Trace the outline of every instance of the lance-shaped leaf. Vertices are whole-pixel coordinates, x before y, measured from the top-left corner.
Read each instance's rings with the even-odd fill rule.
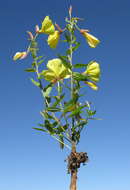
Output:
[[[30,79],[33,84],[38,87],[40,87],[40,83],[31,78],[32,79]]]
[[[27,72],[35,72],[37,71],[33,68],[28,68],[24,70]]]
[[[68,117],[72,117],[77,115],[83,112],[81,110],[85,107],[87,106],[85,104],[84,106],[80,106],[73,111],[72,112]]]
[[[50,120],[46,120],[45,119],[44,124],[40,124],[42,127],[49,131],[50,134],[55,134],[55,131],[52,124],[48,121]]]
[[[48,132],[42,128],[33,128],[33,129],[44,132]]]
[[[53,97],[57,100],[53,103],[52,107],[56,107],[63,99],[65,95],[66,94],[62,94],[62,96],[61,94],[59,98],[59,96],[55,96]]]
[[[59,134],[64,132],[68,129],[68,125],[67,124],[65,125],[61,126],[63,125],[59,125],[56,129],[56,133]]]
[[[61,109],[56,107],[47,107],[46,111],[53,112],[57,112],[61,111]]]
[[[48,85],[46,89],[45,87],[43,91],[44,91],[44,97],[48,97],[50,93],[52,90],[52,86],[50,85]]]
[[[88,120],[86,119],[84,119],[79,122],[78,123],[78,124],[73,127],[72,130],[73,131],[77,130],[75,129],[79,129],[79,130],[88,123]]]
[[[82,74],[77,72],[73,72],[73,78],[78,81],[86,81],[88,78],[88,76]]]
[[[87,108],[87,113],[89,117],[90,117],[96,114],[96,110],[92,111],[93,110],[88,110]]]
[[[73,65],[74,68],[84,68],[85,67],[86,69],[87,65],[88,64],[79,64],[81,63]]]
[[[68,56],[64,56],[58,55],[58,56],[62,61],[63,64],[66,68],[71,69],[72,67],[67,57]]]
[[[40,113],[44,119],[50,119],[55,120],[55,118],[46,111],[44,111],[40,112]]]
[[[60,145],[60,148],[63,149],[64,147],[64,138],[61,134],[59,137],[60,143],[59,141]]]

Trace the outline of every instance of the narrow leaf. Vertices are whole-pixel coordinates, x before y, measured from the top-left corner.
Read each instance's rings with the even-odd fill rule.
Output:
[[[35,72],[36,70],[32,68],[28,68],[24,70],[27,72]]]
[[[40,83],[31,78],[32,79],[30,79],[33,84],[38,87],[40,87]]]
[[[76,64],[75,63],[74,68],[84,68],[85,67],[86,69],[87,65],[88,64]]]

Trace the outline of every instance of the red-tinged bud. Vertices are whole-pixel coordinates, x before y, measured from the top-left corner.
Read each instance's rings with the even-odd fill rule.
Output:
[[[38,25],[36,25],[35,28],[35,32],[38,33],[39,33],[39,29],[40,30]]]
[[[72,6],[70,4],[69,13],[70,17],[72,13]]]
[[[29,52],[25,52],[21,57],[20,59],[23,59],[27,57],[28,53]]]
[[[87,32],[89,32],[89,30],[83,29],[82,30],[81,28],[80,33],[83,34]]]
[[[55,24],[55,25],[60,33],[60,35],[63,31],[58,24]]]
[[[30,40],[33,40],[34,38],[33,34],[29,31],[27,31],[28,34],[30,38]]]

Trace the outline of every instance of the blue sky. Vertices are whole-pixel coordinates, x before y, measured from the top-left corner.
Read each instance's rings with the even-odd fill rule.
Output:
[[[70,152],[66,149],[61,151],[57,143],[50,137],[45,134],[40,134],[32,129],[41,119],[39,112],[42,107],[42,101],[39,91],[31,83],[29,79],[30,75],[23,70],[29,65],[30,58],[17,63],[13,62],[12,57],[15,52],[24,50],[28,43],[26,31],[33,30],[36,24],[40,24],[43,19],[46,15],[50,15],[53,20],[62,25],[63,21],[67,14],[67,9],[70,2],[73,6],[73,15],[86,19],[82,26],[90,29],[91,33],[101,39],[101,44],[95,49],[90,49],[82,38],[83,43],[80,54],[76,54],[74,60],[80,60],[83,64],[94,59],[101,63],[102,75],[99,92],[88,89],[87,93],[87,99],[93,101],[97,110],[97,116],[104,119],[101,121],[91,121],[84,131],[80,144],[78,146],[78,151],[88,151],[90,162],[79,170],[78,181],[78,190],[130,190],[129,174],[130,168],[130,108],[129,110],[130,102],[130,89],[129,85],[130,79],[129,75],[130,69],[130,55],[129,51],[130,37],[130,25],[129,27],[130,13],[129,9],[130,5],[129,0],[106,0],[76,1],[58,0],[52,1],[38,0],[35,2],[29,0],[20,2],[15,0],[12,1],[6,0],[1,2],[0,11],[0,21],[1,25],[0,36],[0,79],[1,83],[0,104],[0,189],[3,190],[53,190],[65,190],[69,188],[70,176],[66,174],[66,164],[64,160]],[[49,48],[44,51],[48,53]]]

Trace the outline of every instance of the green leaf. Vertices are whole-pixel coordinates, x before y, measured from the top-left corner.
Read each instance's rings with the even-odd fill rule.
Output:
[[[28,68],[24,70],[27,72],[33,72],[37,71],[33,68]]]
[[[67,128],[68,130],[68,125],[67,124],[63,126],[59,125],[61,126],[57,126],[59,127],[55,130],[57,130],[57,134],[58,134],[62,133],[66,131]]]
[[[87,113],[89,117],[90,115],[90,117],[96,114],[96,109],[95,111],[89,110],[87,108]]]
[[[38,87],[40,87],[40,83],[31,78],[32,79],[30,79],[33,84]]]
[[[69,34],[67,33],[64,34],[66,40],[68,43],[71,42],[71,39]]]
[[[35,58],[36,61],[41,59],[42,57],[43,59],[43,56],[39,56]]]
[[[41,114],[43,118],[47,119],[51,119],[55,120],[54,117],[49,114],[45,111],[43,111],[39,113]]]
[[[75,51],[79,48],[80,44],[79,42],[75,42],[76,45],[73,47],[72,48],[73,53]]]
[[[59,140],[62,141],[58,143],[60,143],[60,148],[63,149],[64,147],[64,140],[63,136],[59,136]],[[61,142],[62,142],[62,143],[61,144]]]
[[[33,129],[44,132],[48,132],[46,130],[39,128],[33,128]]]
[[[82,127],[88,123],[88,120],[84,119],[85,120],[81,120],[78,124],[74,126],[75,127],[71,129],[73,130],[74,132],[76,128],[78,128]]]
[[[72,67],[66,56],[64,56],[58,55],[58,57],[62,60],[62,64],[63,63],[65,67],[71,69]]]
[[[52,85],[51,82],[48,86],[47,84],[47,88],[46,86],[43,91],[44,91],[44,96],[47,97],[48,97],[52,89]]]
[[[59,97],[60,96],[56,96],[54,97],[56,100],[52,106],[52,107],[56,107],[62,100],[64,98],[65,94],[63,94]]]
[[[76,64],[72,66],[75,68],[84,68],[85,67],[86,68],[88,64]]]
[[[35,40],[32,40],[31,43],[31,48],[36,48],[38,44]]]
[[[50,112],[57,112],[62,110],[60,108],[52,107],[48,107],[46,110]]]
[[[81,106],[77,108],[73,111],[72,112],[68,117],[71,117],[76,116],[76,115],[81,113],[81,110],[86,106]]]
[[[85,81],[89,78],[88,77],[84,75],[77,72],[73,72],[73,78],[76,80],[81,81]]]
[[[36,63],[39,65],[43,63],[44,61],[44,59],[43,59],[38,62]]]
[[[50,120],[45,120],[43,126],[41,123],[41,125],[47,129],[50,133],[51,134],[55,134],[55,132],[52,125],[49,121]]]

